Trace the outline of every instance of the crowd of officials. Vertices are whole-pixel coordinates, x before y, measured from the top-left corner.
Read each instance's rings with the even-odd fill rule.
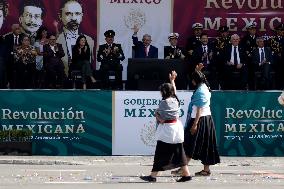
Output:
[[[91,63],[92,58],[91,49],[86,36],[80,34],[76,39],[76,43],[72,47],[72,60],[68,61],[67,65],[63,63],[62,58],[66,56],[61,44],[58,41],[58,33],[51,33],[43,25],[39,28],[34,39],[24,34],[19,24],[12,24],[12,32],[0,38],[0,51],[1,71],[0,87],[3,89],[51,89],[74,88],[74,79],[80,78],[83,89],[86,89],[88,84],[90,88],[100,80],[101,84],[100,87],[104,89],[110,89],[110,80],[115,80],[112,89],[122,89],[122,72],[123,68],[121,63],[125,58],[121,45],[114,42],[115,33],[112,29],[105,32],[105,44],[100,45],[97,52],[97,62],[100,62],[100,68],[99,72],[95,72]],[[199,22],[192,25],[193,35],[188,38],[186,47],[181,47],[178,45],[179,33],[174,33],[168,34],[169,46],[164,46],[164,59],[182,59],[187,66],[189,76],[192,72],[197,64],[204,64],[203,71],[206,75],[210,84],[211,89],[220,90],[261,90],[282,89],[284,84],[284,24],[279,24],[275,29],[275,35],[270,37],[257,36],[257,25],[252,22],[247,25],[247,35],[241,38],[236,34],[230,34],[228,26],[221,26],[218,31],[220,35],[216,38],[210,38],[203,30],[203,25]],[[152,40],[150,34],[144,34],[140,42],[137,36],[139,29],[134,25],[132,38],[133,42],[133,58],[158,58],[158,48],[151,44]]]

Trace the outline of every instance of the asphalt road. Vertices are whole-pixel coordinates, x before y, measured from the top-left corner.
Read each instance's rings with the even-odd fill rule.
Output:
[[[211,168],[212,174],[210,177],[193,177],[193,180],[185,183],[176,183],[175,181],[178,177],[171,176],[170,171],[163,172],[158,178],[157,183],[146,183],[138,178],[141,175],[148,175],[151,169],[152,161],[152,157],[77,157],[73,158],[43,157],[7,157],[1,156],[0,161],[0,189],[17,189],[21,188],[38,189],[45,189],[49,188],[56,189],[76,189],[84,187],[84,189],[94,188],[113,189],[127,188],[136,189],[155,188],[159,189],[178,188],[196,188],[201,189],[206,188],[213,188],[226,189],[230,188],[269,189],[275,188],[284,189],[284,158],[268,157],[270,158],[250,158],[246,157],[238,158],[232,158],[222,157],[222,163]],[[189,168],[192,174],[202,169],[201,163],[197,161],[190,162]],[[7,162],[5,164],[4,158]]]

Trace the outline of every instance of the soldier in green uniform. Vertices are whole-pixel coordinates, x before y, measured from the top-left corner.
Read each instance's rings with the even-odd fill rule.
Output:
[[[271,67],[273,67],[275,71],[275,77],[276,89],[282,89],[284,86],[284,61],[284,51],[283,53],[284,39],[283,37],[284,33],[284,24],[282,23],[275,28],[275,36],[272,36],[268,41],[268,47],[270,47],[272,51],[273,63],[275,64]]]
[[[219,34],[219,36],[213,41],[214,55],[215,56],[214,58],[218,75],[217,75],[221,88],[223,88],[224,82],[224,67],[223,62],[225,54],[225,48],[231,44],[230,39],[229,28],[226,26],[220,26],[218,30]]]
[[[257,27],[255,22],[250,22],[246,27],[247,31],[247,35],[244,36],[242,40],[241,38],[241,45],[245,50],[245,54],[247,58],[248,74],[248,85],[250,90],[255,90],[254,83],[254,76],[255,70],[254,65],[252,62],[252,54],[253,50],[257,48],[256,40],[258,36],[256,33]]]

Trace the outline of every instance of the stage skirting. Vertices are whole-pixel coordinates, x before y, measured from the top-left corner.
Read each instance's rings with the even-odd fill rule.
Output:
[[[49,155],[62,156],[85,155],[153,155],[155,148],[155,132],[156,124],[154,114],[161,98],[159,91],[110,91],[90,90],[86,91],[76,90],[57,91],[49,90],[36,91],[30,90],[2,90],[0,94],[0,143],[12,141],[14,131],[26,131],[32,134],[23,141],[31,141],[32,155]],[[284,156],[284,108],[276,101],[281,91],[258,92],[224,91],[213,91],[211,109],[216,127],[219,149],[221,156]],[[188,105],[193,91],[177,91],[181,104],[181,110],[180,119],[185,122],[187,114]],[[11,136],[3,138],[3,133],[11,132]]]

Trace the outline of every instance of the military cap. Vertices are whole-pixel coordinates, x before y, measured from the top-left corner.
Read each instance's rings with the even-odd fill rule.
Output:
[[[115,32],[112,30],[107,30],[104,34],[105,37],[114,37],[115,36]]]
[[[192,29],[203,29],[203,25],[200,23],[195,23],[192,25]]]
[[[220,26],[218,30],[218,32],[222,32],[220,33],[224,32],[228,32],[229,31],[229,27],[227,26]]]
[[[255,22],[251,22],[247,24],[246,29],[248,29],[257,28],[257,24]]]
[[[284,31],[284,24],[282,23],[281,23],[274,29],[277,30]]]
[[[178,39],[179,38],[179,34],[177,33],[170,33],[168,37],[168,39],[174,39],[174,38]]]

